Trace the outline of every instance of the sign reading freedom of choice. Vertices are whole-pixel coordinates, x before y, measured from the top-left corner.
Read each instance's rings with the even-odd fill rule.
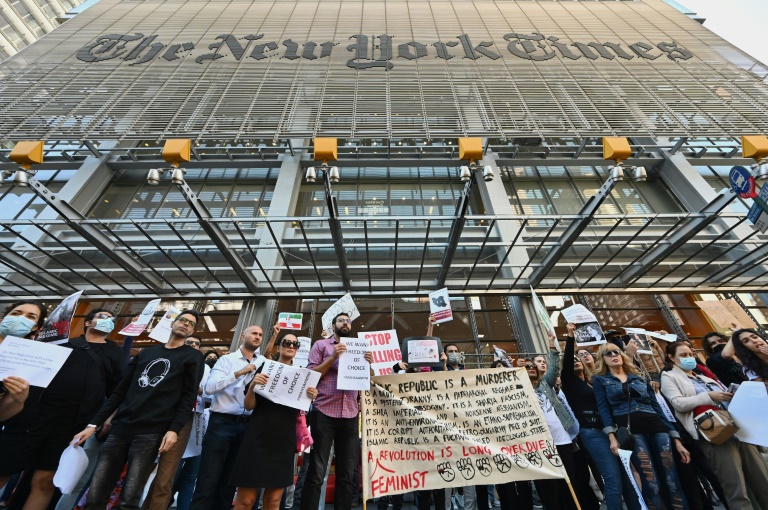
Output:
[[[523,369],[491,369],[422,373],[373,377],[371,390],[363,395],[363,460],[364,491],[366,499],[408,492],[461,486],[505,483],[511,481],[565,477],[565,472],[531,384]]]

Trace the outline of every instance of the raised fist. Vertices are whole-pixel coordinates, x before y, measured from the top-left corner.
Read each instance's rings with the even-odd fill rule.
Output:
[[[451,464],[449,462],[445,462],[437,465],[437,470],[441,477],[447,482],[452,482],[455,478],[455,472],[452,468]]]
[[[514,454],[513,456],[513,460],[517,466],[521,469],[525,469],[529,467],[530,463],[522,456],[518,454]]]
[[[544,455],[551,464],[556,467],[562,467],[563,463],[555,446],[548,441],[547,442],[548,447],[542,451]]]
[[[475,470],[470,459],[462,458],[457,461],[456,464],[457,468],[466,480],[471,480],[475,475]]]
[[[541,456],[538,452],[534,451],[535,452],[530,452],[525,454],[527,461],[531,464],[536,467],[542,467],[543,463]]]
[[[475,463],[479,472],[484,476],[487,477],[492,473],[492,467],[490,461],[487,457],[476,459]]]
[[[493,456],[493,460],[496,465],[497,469],[502,473],[506,473],[510,471],[512,466],[510,461],[507,455],[501,454],[497,454]]]

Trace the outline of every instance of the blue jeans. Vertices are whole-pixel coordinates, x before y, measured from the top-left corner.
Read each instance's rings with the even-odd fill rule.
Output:
[[[631,459],[634,466],[640,475],[643,495],[649,504],[649,508],[663,509],[659,474],[663,474],[663,483],[667,485],[669,496],[672,500],[668,502],[667,508],[678,510],[689,510],[675,467],[671,439],[668,433],[643,434],[633,433],[636,443]]]
[[[247,427],[247,420],[239,422],[226,416],[215,413],[211,413],[202,446],[201,464],[191,506],[195,510],[230,510],[236,488],[229,483],[234,462],[239,450],[240,443]]]
[[[152,434],[118,435],[112,433],[102,447],[99,455],[98,460],[86,501],[85,510],[104,510],[127,461],[129,468],[122,486],[118,508],[122,510],[138,510],[145,483],[154,466],[163,434],[157,433]]]
[[[201,455],[183,459],[175,476],[172,493],[178,493],[176,500],[176,506],[177,510],[189,510],[191,503],[201,462]]]
[[[608,510],[623,510],[622,493],[628,510],[637,510],[641,508],[636,494],[626,473],[621,465],[620,459],[610,450],[610,442],[608,436],[599,429],[589,428],[581,428],[579,435],[583,445],[599,470],[599,475],[602,476],[605,487],[605,500]]]

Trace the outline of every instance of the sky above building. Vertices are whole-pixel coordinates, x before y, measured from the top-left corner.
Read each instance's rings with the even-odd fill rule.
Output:
[[[766,35],[765,24],[768,19],[768,0],[676,0],[680,3],[706,19],[704,26],[768,66],[768,44],[766,44]]]

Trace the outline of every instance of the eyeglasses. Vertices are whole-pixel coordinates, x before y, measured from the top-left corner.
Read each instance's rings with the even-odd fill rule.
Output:
[[[589,353],[586,352],[576,355],[580,358],[585,358],[593,356]]]
[[[337,321],[335,322],[340,323],[342,324],[347,323],[351,324],[351,320],[349,319],[339,318],[335,320]]]
[[[300,345],[300,342],[298,341],[283,340],[281,343],[282,346],[287,348],[291,348],[298,349]]]
[[[621,356],[621,352],[618,350],[613,350],[609,351],[605,351],[603,354],[604,357],[608,357]]]
[[[113,318],[113,316],[107,313],[98,313],[93,317],[96,319],[108,319]]]
[[[187,345],[191,345],[200,346],[201,344],[201,342],[194,340],[186,340],[185,343]]]
[[[175,320],[179,322],[180,323],[185,325],[189,325],[192,329],[196,327],[197,322],[183,317],[180,317]]]

